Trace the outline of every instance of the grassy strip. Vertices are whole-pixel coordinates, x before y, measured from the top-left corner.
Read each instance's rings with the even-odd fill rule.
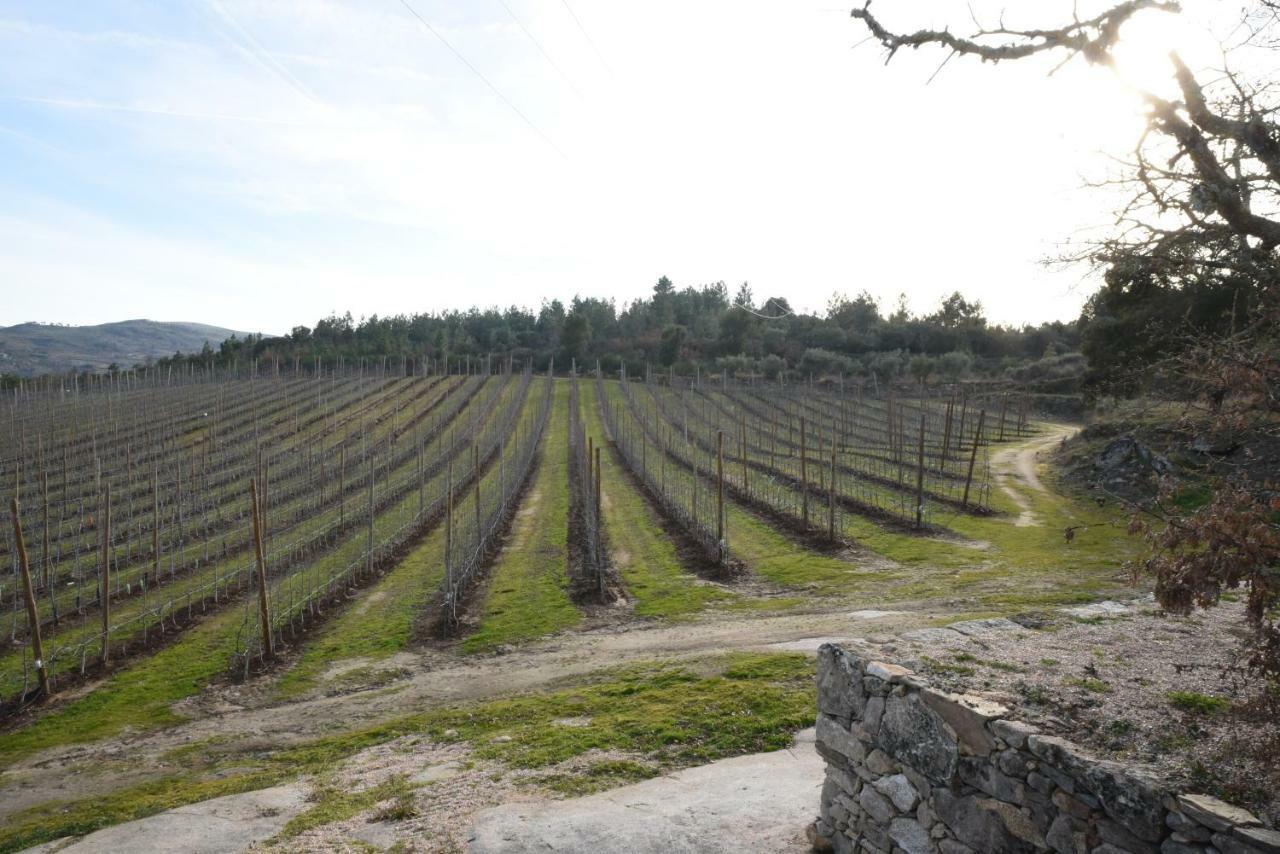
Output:
[[[127,726],[143,730],[181,723],[183,719],[169,708],[172,703],[197,692],[214,677],[226,672],[243,616],[242,608],[227,607],[220,613],[192,628],[177,642],[126,666],[89,693],[18,731],[7,733],[0,743],[0,766],[53,746],[87,742],[117,733]]]
[[[50,839],[87,832],[204,799],[266,787],[307,775],[324,775],[359,751],[406,736],[424,735],[437,742],[468,741],[478,756],[525,768],[546,767],[595,749],[626,752],[644,760],[619,765],[615,760],[588,766],[578,775],[550,774],[547,783],[566,793],[592,789],[613,780],[637,779],[734,755],[784,748],[797,730],[812,723],[815,708],[811,660],[799,654],[734,654],[684,665],[649,664],[604,671],[586,684],[554,692],[424,712],[267,754],[192,753],[183,757],[187,771],[90,800],[46,803],[14,814],[0,831],[0,852],[14,851]],[[285,832],[294,832],[352,814],[365,800],[322,796],[316,813],[303,813]],[[378,799],[399,795],[397,783],[375,794]],[[586,726],[565,726],[557,723],[569,717],[587,720]]]
[[[568,596],[568,526],[569,500],[567,431],[569,387],[567,381],[556,381],[551,418],[543,438],[537,470],[524,502],[528,509],[517,513],[509,539],[492,568],[492,580],[478,629],[462,645],[466,652],[480,651],[545,635],[573,626],[581,621],[581,614]]]
[[[602,453],[602,511],[614,563],[619,568],[629,593],[635,601],[635,613],[640,616],[669,618],[692,614],[713,603],[730,599],[733,595],[729,591],[704,584],[684,569],[673,542],[663,529],[659,515],[632,484],[620,463],[609,453]],[[595,385],[588,381],[580,383],[582,413],[585,430],[599,442],[605,434],[599,413]]]
[[[302,656],[281,678],[276,688],[276,696],[281,699],[298,697],[315,688],[328,668],[336,661],[364,658],[376,661],[406,649],[412,639],[415,622],[442,583],[444,571],[445,527],[439,524],[430,534],[365,594],[307,640]],[[487,492],[498,488],[499,467],[493,464],[483,476],[481,488]]]

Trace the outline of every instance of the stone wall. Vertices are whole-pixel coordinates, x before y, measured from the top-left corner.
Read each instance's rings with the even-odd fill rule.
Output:
[[[1280,832],[1263,827],[1252,814],[1207,796],[1174,793],[1143,768],[1095,758],[1064,739],[1045,734],[1010,718],[1008,709],[980,697],[949,694],[933,690],[906,669],[827,644],[819,650],[816,744],[827,765],[819,817],[809,832],[817,851],[925,854],[1053,851],[1062,854],[1156,854],[1280,854]]]

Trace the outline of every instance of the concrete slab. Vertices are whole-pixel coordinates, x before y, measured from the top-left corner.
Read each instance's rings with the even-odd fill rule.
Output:
[[[510,854],[555,851],[559,854],[597,854],[617,851],[698,854],[708,851],[749,851],[764,854],[799,854],[810,849],[803,830],[816,816],[825,766],[813,747],[811,730],[804,732],[789,750],[732,758],[595,795],[566,801],[507,804],[478,813],[470,842],[471,854]]]
[[[815,652],[824,644],[829,643],[839,645],[858,641],[858,638],[830,636],[821,636],[768,644],[767,649],[786,651]]]
[[[920,644],[932,648],[938,647],[951,648],[968,645],[968,638],[960,633],[947,628],[923,628],[902,633],[899,637],[903,640]]]
[[[174,809],[146,818],[102,829],[55,850],[64,854],[95,854],[106,851],[129,852],[133,854],[156,854],[179,851],[189,854],[237,854],[278,833],[290,819],[305,809],[307,789],[300,785],[287,785],[218,798]],[[33,852],[50,850],[42,847],[27,850]]]
[[[991,618],[987,619],[963,621],[950,624],[947,628],[967,636],[978,639],[995,635],[1026,633],[1027,629],[1006,618]]]
[[[1071,616],[1082,619],[1099,618],[1113,618],[1126,614],[1131,610],[1129,606],[1118,602],[1108,600],[1087,605],[1065,608],[1061,611]]]

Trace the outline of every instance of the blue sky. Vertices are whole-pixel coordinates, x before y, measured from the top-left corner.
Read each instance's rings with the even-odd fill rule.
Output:
[[[0,0],[0,326],[29,320],[89,324],[132,317],[198,321],[275,333],[335,311],[361,315],[514,304],[536,307],[543,297],[644,295],[662,273],[682,285],[749,280],[757,294],[780,294],[809,309],[821,308],[834,291],[870,290],[889,305],[901,291],[921,310],[956,288],[982,300],[993,318],[1007,323],[1073,317],[1092,286],[1083,270],[1046,270],[1040,263],[1063,239],[1106,222],[1110,200],[1080,188],[1082,177],[1107,167],[1101,151],[1127,152],[1140,126],[1135,101],[1095,68],[1071,67],[1047,79],[1045,66],[991,68],[955,62],[929,84],[938,55],[904,55],[888,66],[840,5],[824,0],[656,0],[641,5],[600,0],[408,0],[470,67],[396,0]],[[880,10],[903,26],[968,22],[966,4],[937,1]],[[1129,41],[1162,53],[1173,36],[1157,28]],[[1145,54],[1131,66],[1137,72],[1158,68]]]

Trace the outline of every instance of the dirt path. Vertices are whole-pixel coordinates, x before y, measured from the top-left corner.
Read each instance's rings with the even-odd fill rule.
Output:
[[[174,770],[165,753],[210,738],[241,749],[287,746],[351,728],[445,704],[503,696],[554,687],[609,667],[643,660],[692,658],[741,650],[765,649],[781,643],[792,649],[817,647],[817,639],[845,639],[888,634],[929,624],[948,611],[899,604],[894,612],[857,612],[847,605],[835,611],[764,617],[730,614],[687,623],[576,632],[523,646],[512,654],[464,658],[434,648],[396,657],[409,675],[375,689],[275,705],[258,705],[270,693],[268,680],[213,690],[178,708],[192,720],[171,728],[47,751],[6,769],[0,785],[0,817],[52,799],[77,799],[105,793]]]
[[[1029,441],[1000,449],[991,458],[992,472],[999,487],[1018,506],[1020,513],[1014,524],[1018,527],[1040,526],[1043,522],[1034,512],[1023,490],[1028,490],[1040,493],[1047,492],[1037,474],[1037,460],[1039,453],[1055,446],[1074,435],[1078,428],[1069,425],[1051,424],[1045,434]]]

